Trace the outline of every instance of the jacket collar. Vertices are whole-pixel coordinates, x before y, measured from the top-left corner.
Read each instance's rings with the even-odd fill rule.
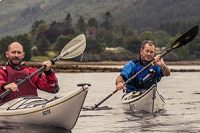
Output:
[[[4,65],[9,66],[10,66],[14,69],[16,70],[20,70],[26,67],[26,63],[24,62],[22,62],[22,63],[18,65],[15,65],[11,64],[8,60],[8,62],[4,63]]]
[[[134,60],[139,63],[143,66],[145,66],[149,64],[151,62],[143,61],[141,58],[141,56],[139,56]]]

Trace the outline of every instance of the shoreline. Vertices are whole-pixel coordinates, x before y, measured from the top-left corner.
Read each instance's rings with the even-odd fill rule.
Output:
[[[109,61],[93,62],[84,62],[68,61],[63,61],[65,60],[56,62],[55,66],[56,65],[59,65],[57,66],[62,65],[123,65],[127,63],[129,61]],[[167,65],[200,65],[200,60],[196,60],[198,61],[165,61]],[[27,64],[34,65],[34,64],[37,65],[41,64],[41,62],[29,62],[31,61],[27,62]]]
[[[123,65],[127,63],[127,61],[118,61],[120,62],[114,61],[94,62],[82,62],[64,61],[58,61],[52,68],[57,72],[77,72],[120,72],[120,71],[123,66]],[[171,72],[200,72],[200,61],[176,61],[178,62],[172,61],[166,61],[166,64],[170,66],[198,66],[194,68],[189,68],[185,69],[181,68],[170,68]],[[27,64],[28,66],[41,67],[41,62],[27,62]]]

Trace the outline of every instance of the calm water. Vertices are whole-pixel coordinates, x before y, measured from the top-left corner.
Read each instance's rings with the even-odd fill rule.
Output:
[[[200,72],[187,72],[181,73],[177,72],[168,77],[164,78],[159,82],[158,87],[159,92],[165,97],[166,101],[165,107],[165,111],[159,113],[155,115],[145,114],[125,114],[122,109],[120,104],[121,92],[118,92],[106,101],[101,105],[99,110],[92,111],[90,110],[82,110],[80,116],[76,125],[71,132],[74,133],[131,133],[138,133],[142,132],[147,133],[167,133],[171,132],[176,133],[195,133],[200,132]],[[81,83],[91,83],[91,86],[85,102],[84,107],[89,107],[93,106],[104,98],[114,90],[115,79],[119,73],[59,73],[58,76],[61,90],[58,95],[72,91],[76,89],[76,84]],[[47,128],[22,124],[12,124],[4,122],[0,124],[0,132],[25,133],[27,132],[32,133],[49,133],[53,132],[64,133],[68,133],[70,132],[61,129],[53,128]],[[48,97],[53,95],[49,95],[40,92],[40,96]]]

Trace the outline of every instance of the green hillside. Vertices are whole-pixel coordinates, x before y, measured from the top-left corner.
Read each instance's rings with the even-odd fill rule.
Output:
[[[0,28],[1,36],[5,35],[9,35],[16,34],[23,32],[28,31],[33,23],[37,20],[43,19],[49,22],[56,20],[61,20],[65,18],[66,14],[70,12],[75,21],[78,17],[83,16],[86,20],[92,17],[99,19],[107,12],[111,12],[113,18],[116,24],[125,24],[129,27],[135,32],[143,30],[159,30],[159,28],[167,29],[167,24],[183,24],[185,23],[198,24],[200,19],[199,15],[200,9],[199,7],[200,1],[198,0],[139,0],[1,0],[0,5]],[[177,28],[177,26],[174,27]]]

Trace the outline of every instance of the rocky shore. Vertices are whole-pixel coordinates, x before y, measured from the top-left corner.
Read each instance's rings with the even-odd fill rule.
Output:
[[[81,62],[63,61],[58,61],[53,67],[53,69],[57,72],[119,72],[125,63],[127,63],[127,61],[116,62],[111,61],[99,62]],[[166,62],[167,65],[172,66],[196,66],[193,68],[189,68],[185,69],[181,68],[171,68],[171,71],[174,72],[200,72],[200,61],[180,61],[176,62],[175,61],[171,62]],[[26,63],[30,66],[34,66],[39,67],[41,66],[41,62],[28,62]]]

